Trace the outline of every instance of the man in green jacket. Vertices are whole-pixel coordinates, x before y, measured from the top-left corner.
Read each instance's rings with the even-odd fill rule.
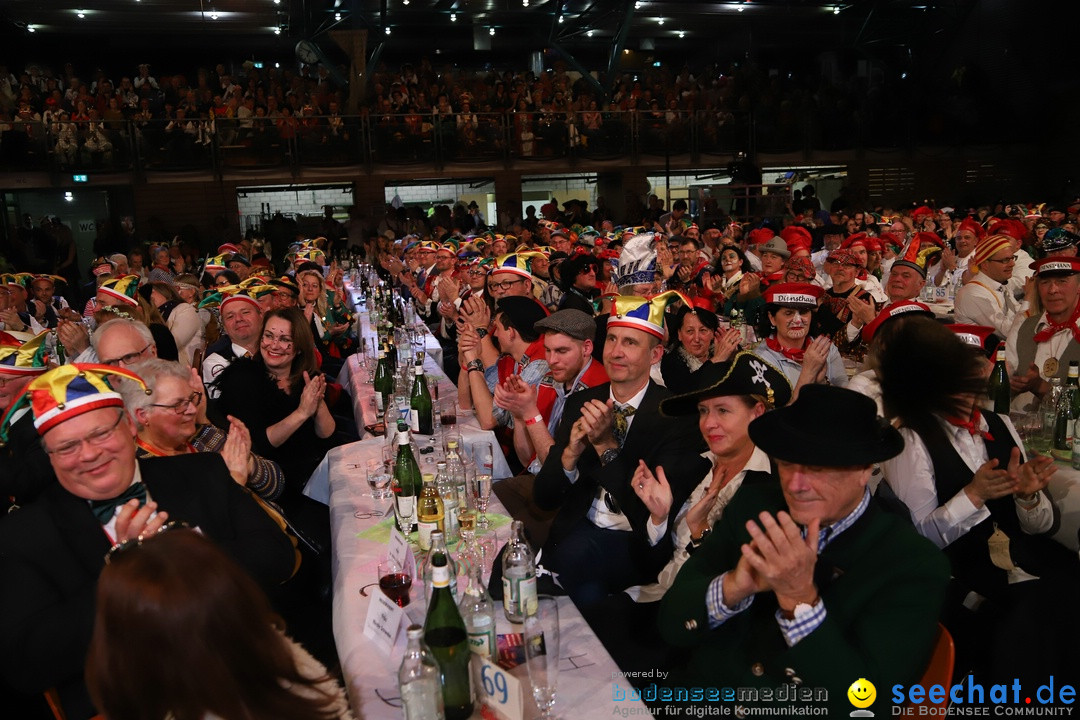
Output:
[[[780,479],[744,484],[711,534],[683,567],[660,607],[660,630],[671,644],[694,648],[657,694],[660,702],[728,705],[732,707],[828,706],[831,715],[869,709],[886,718],[892,685],[916,683],[930,658],[949,571],[944,555],[900,518],[881,510],[867,488],[872,465],[900,453],[904,443],[898,432],[876,414],[874,402],[855,392],[829,386],[806,386],[792,405],[767,413],[749,425],[751,440],[775,460]],[[860,690],[855,704],[847,692],[859,679],[876,687],[876,701]],[[703,688],[703,693],[687,692],[688,701],[680,701],[682,688]]]

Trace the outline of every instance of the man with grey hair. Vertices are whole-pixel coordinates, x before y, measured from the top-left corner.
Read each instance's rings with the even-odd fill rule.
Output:
[[[121,276],[131,274],[127,255],[121,253],[117,253],[107,257],[107,259],[114,265],[115,270],[114,273]]]
[[[157,357],[157,347],[150,329],[142,322],[125,318],[117,318],[100,325],[91,336],[91,345],[98,363],[126,368],[143,360]]]

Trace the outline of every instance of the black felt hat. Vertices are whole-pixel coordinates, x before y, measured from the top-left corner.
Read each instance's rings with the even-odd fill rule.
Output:
[[[848,389],[831,386],[813,384],[802,387],[795,403],[767,413],[751,422],[748,429],[750,438],[755,445],[770,456],[781,461],[824,467],[846,467],[873,464],[896,456],[903,450],[904,442],[899,432],[883,418],[877,415],[876,404],[869,397]]]

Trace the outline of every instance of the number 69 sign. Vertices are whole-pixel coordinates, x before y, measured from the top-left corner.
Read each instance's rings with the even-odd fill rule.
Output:
[[[522,720],[524,713],[524,706],[521,682],[507,671],[494,664],[487,659],[477,655],[473,659],[479,662],[480,693],[482,702],[499,716],[508,720]]]

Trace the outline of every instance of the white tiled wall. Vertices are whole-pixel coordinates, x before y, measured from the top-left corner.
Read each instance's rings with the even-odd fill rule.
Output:
[[[342,207],[347,208],[353,204],[353,188],[338,185],[330,187],[308,186],[302,189],[291,189],[254,191],[237,188],[239,212],[241,216],[257,216],[267,211],[266,205],[269,204],[269,215],[279,211],[287,215],[322,216],[324,205],[334,205],[339,213]]]

